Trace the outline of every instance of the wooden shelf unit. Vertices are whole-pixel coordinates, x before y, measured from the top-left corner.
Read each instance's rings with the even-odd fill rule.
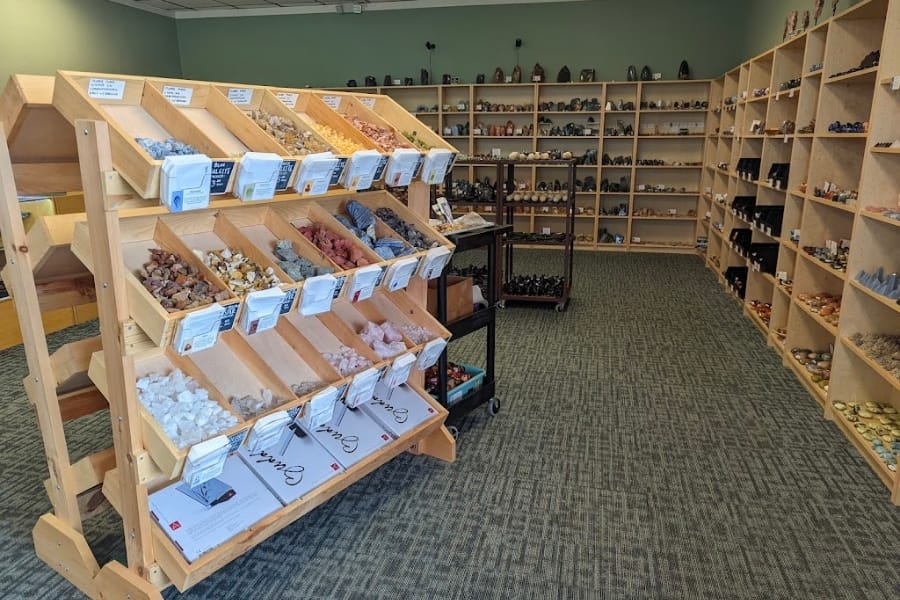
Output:
[[[579,212],[576,234],[591,241],[577,243],[578,249],[607,250],[652,249],[659,252],[694,253],[697,235],[706,236],[706,227],[701,224],[704,207],[698,200],[702,172],[704,133],[710,129],[708,109],[650,109],[649,102],[711,101],[709,80],[685,81],[442,85],[377,87],[377,92],[391,98],[432,130],[457,143],[462,155],[490,154],[492,149],[499,149],[503,159],[512,151],[538,152],[556,149],[581,157],[588,150],[597,152],[597,164],[578,165],[576,178],[580,181],[593,177],[596,191],[578,192],[575,204]],[[527,170],[517,169],[518,182],[533,189],[541,181],[552,183],[561,176],[550,166],[536,165]],[[650,207],[665,215],[669,209],[677,209],[680,219],[669,219],[668,226],[631,216],[637,205]],[[570,122],[592,128],[592,136],[542,136],[541,128],[564,126]],[[574,111],[540,110],[541,103],[568,103],[574,98],[598,102],[600,109]],[[523,135],[497,136],[473,135],[477,124],[506,124],[509,120]],[[652,183],[686,189],[690,193],[674,195],[656,194],[651,201],[635,190],[639,183]],[[493,175],[490,166],[460,166],[453,170],[455,179],[480,180]],[[544,225],[559,233],[563,224],[550,220],[536,221],[549,216],[532,211],[517,215],[527,220],[530,232],[539,232]],[[614,195],[598,191],[603,178],[618,184],[623,176],[628,178],[630,191]],[[629,216],[613,221],[600,214],[602,207],[615,206],[627,202]],[[655,168],[635,164],[639,158],[696,163],[690,166],[669,165]],[[519,105],[530,110],[489,112],[477,109],[480,103]],[[601,165],[603,154],[632,157],[632,166]],[[634,129],[635,136],[603,135],[606,128],[616,128],[619,122]],[[691,135],[654,135],[680,123],[689,125]],[[488,220],[495,221],[495,214],[479,204],[463,207],[463,213],[473,209]],[[622,244],[601,243],[599,238],[604,230],[625,240]],[[469,123],[469,135],[453,135],[452,127]],[[619,101],[635,103],[634,110],[615,110]],[[339,88],[341,92],[364,96],[361,88]],[[533,134],[524,134],[530,125]],[[648,108],[639,108],[643,100]],[[611,101],[613,110],[606,110]]]
[[[448,412],[421,389],[422,371],[414,371],[407,385],[428,406],[430,415],[418,425],[336,477],[189,564],[150,516],[148,495],[179,476],[186,449],[178,450],[137,401],[136,376],[163,365],[175,365],[194,375],[224,407],[228,397],[263,386],[290,400],[277,408],[302,410],[311,395],[295,396],[288,385],[297,377],[320,379],[321,385],[343,386],[349,379],[337,373],[320,354],[322,348],[344,343],[371,357],[378,368],[392,363],[376,356],[356,334],[361,318],[424,326],[437,340],[451,335],[424,310],[428,282],[414,276],[406,290],[389,291],[381,284],[370,299],[351,305],[349,299],[336,299],[332,312],[316,316],[318,329],[293,314],[283,315],[275,329],[249,336],[237,329],[222,333],[213,348],[182,357],[168,346],[170,319],[150,309],[154,299],[141,296],[137,286],[127,284],[140,253],[157,244],[203,245],[197,239],[243,247],[259,264],[268,264],[259,227],[272,228],[266,235],[291,238],[291,227],[276,225],[304,214],[326,221],[345,237],[353,236],[330,216],[352,198],[371,207],[390,206],[406,220],[425,228],[431,188],[420,180],[409,185],[408,208],[384,191],[354,192],[334,189],[310,200],[292,192],[278,193],[273,199],[249,204],[227,196],[214,197],[206,210],[170,215],[150,193],[158,166],[147,160],[134,163],[145,189],[135,189],[114,167],[115,146],[128,140],[91,110],[86,120],[71,112],[69,124],[49,104],[53,78],[35,82],[15,77],[12,90],[22,87],[17,82],[42,84],[45,97],[33,111],[27,101],[3,102],[3,126],[12,132],[0,145],[0,225],[9,262],[2,275],[14,298],[22,329],[29,373],[23,384],[37,414],[51,478],[44,482],[53,508],[32,529],[37,556],[90,598],[122,597],[160,599],[160,590],[173,585],[184,591],[393,458],[406,451],[454,461],[455,441],[443,424]],[[69,343],[51,356],[48,351],[41,311],[82,305],[86,296],[98,301],[101,336]],[[85,213],[43,217],[26,235],[17,202],[19,180],[25,184],[84,190]],[[106,498],[122,516],[127,562],[98,563],[84,536],[83,521],[97,512]],[[113,446],[71,463],[63,423],[106,409],[111,413]],[[40,164],[37,141],[55,128],[72,138],[77,150],[59,158],[79,173],[74,180],[70,168],[60,168],[57,180],[42,170],[43,184],[30,169],[14,168],[9,148],[29,147],[20,164]],[[218,93],[206,82],[191,82],[199,100]],[[223,371],[215,366],[224,356],[241,357],[239,368]],[[257,417],[240,418],[234,432],[251,427]],[[404,338],[407,353],[415,355],[424,347]],[[160,86],[146,83],[140,89],[156,98]],[[432,238],[452,251],[453,245],[435,231]],[[138,92],[129,92],[128,106],[140,106]],[[304,238],[293,232],[293,239],[302,256]],[[172,116],[171,134],[181,135],[177,119]],[[306,255],[321,264],[324,258],[308,248]],[[64,94],[61,101],[71,110],[73,96]],[[143,331],[136,320],[157,331],[152,336]],[[263,355],[277,345],[278,357]],[[129,77],[130,87],[145,80]],[[299,284],[282,284],[283,289],[303,287]],[[385,267],[392,261],[376,260]]]
[[[784,205],[777,272],[793,283],[793,295],[781,285],[748,285],[745,307],[753,300],[772,303],[771,327],[760,331],[823,409],[824,417],[834,420],[888,488],[892,502],[900,505],[900,481],[844,417],[831,410],[832,401],[884,401],[900,409],[900,384],[850,342],[848,337],[858,332],[900,334],[900,305],[860,285],[854,278],[862,269],[871,272],[881,266],[888,274],[900,270],[900,223],[865,209],[879,204],[900,211],[900,158],[893,152],[875,152],[873,144],[900,138],[900,94],[889,85],[900,72],[900,0],[863,0],[840,14],[754,58],[713,81],[704,162],[702,209],[714,223],[723,223],[723,233],[710,236],[707,266],[717,272],[720,283],[724,268],[741,260],[725,241],[731,228],[749,226],[727,209],[735,195],[754,195],[758,205]],[[833,350],[832,370],[827,392],[811,380],[809,373],[793,358],[790,349]],[[843,296],[839,326],[829,325],[795,297],[799,293],[824,292]],[[823,246],[826,240],[845,240],[851,241],[847,273],[837,271],[804,252],[802,246]],[[815,133],[745,137],[753,120],[763,120],[767,129],[793,120],[797,131],[815,120]],[[857,202],[843,205],[812,194],[827,181],[860,194]],[[761,158],[760,182],[748,183],[732,173],[739,157]],[[790,162],[787,191],[773,188],[764,181],[772,162]],[[870,130],[864,134],[829,134],[829,122],[868,121]],[[831,77],[854,67],[873,50],[881,50],[881,65]],[[767,98],[740,99],[765,86],[771,90]],[[796,91],[779,91],[782,81],[801,79]],[[799,230],[799,244],[790,241],[791,230]],[[788,330],[784,343],[774,332],[778,329]],[[727,193],[725,207],[712,199]],[[735,137],[720,135],[734,126]],[[737,99],[727,107],[718,101],[722,99]],[[810,73],[810,66],[824,62],[822,68]]]

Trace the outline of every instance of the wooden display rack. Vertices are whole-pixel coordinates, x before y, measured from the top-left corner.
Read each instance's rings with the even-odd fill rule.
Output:
[[[900,382],[853,344],[849,337],[856,333],[900,334],[900,304],[859,284],[854,278],[862,269],[870,273],[881,266],[888,273],[900,270],[900,223],[865,208],[880,205],[899,211],[900,171],[895,152],[885,152],[874,144],[900,138],[900,95],[890,84],[900,72],[900,0],[864,0],[735,68],[713,82],[703,180],[710,193],[701,197],[700,212],[711,216],[697,228],[710,234],[706,262],[724,285],[723,271],[730,266],[750,265],[728,245],[728,233],[734,228],[749,228],[750,224],[728,210],[732,199],[739,195],[755,195],[757,206],[784,206],[780,237],[753,228],[753,242],[780,244],[776,272],[793,282],[791,291],[770,274],[749,270],[743,308],[784,363],[868,463],[890,491],[892,503],[900,505],[900,478],[844,416],[833,408],[833,402],[883,402],[900,411]],[[827,390],[791,355],[791,348],[835,349]],[[839,271],[803,251],[803,246],[823,246],[826,240],[851,240],[847,272]],[[824,293],[842,297],[839,323],[835,326],[798,299],[797,295]],[[858,190],[858,200],[847,204],[815,196],[814,189],[829,181],[846,190]],[[747,181],[734,173],[738,158],[761,158],[760,181]],[[790,173],[786,188],[776,188],[764,181],[772,163],[790,163]],[[831,122],[869,122],[868,133],[833,133],[827,128]],[[795,122],[793,133],[761,134],[752,131],[753,121],[764,121],[768,131],[786,121]],[[749,303],[754,300],[772,304],[771,322],[768,326],[753,313]],[[880,49],[879,66],[859,69],[863,56]],[[793,89],[780,90],[781,82],[800,81]],[[800,244],[791,240],[791,230],[799,231]],[[753,90],[767,88],[768,92],[755,97]]]
[[[78,164],[79,176],[73,179],[70,168],[61,168],[59,181],[48,177],[40,184],[84,189],[86,225],[75,226],[85,215],[47,218],[26,236],[17,206],[17,181],[40,183],[27,168],[13,167],[9,145],[0,143],[0,223],[8,264],[2,275],[15,299],[25,344],[28,375],[22,383],[37,413],[50,476],[45,485],[53,509],[39,519],[33,530],[36,553],[42,560],[90,598],[121,597],[159,599],[161,590],[173,584],[182,592],[404,451],[453,461],[456,443],[443,424],[448,412],[428,396],[413,376],[408,385],[434,409],[434,416],[296,502],[288,505],[190,564],[171,541],[151,520],[147,496],[177,474],[185,452],[174,448],[140,407],[134,378],[161,362],[179,365],[203,383],[219,376],[209,387],[229,394],[263,386],[285,395],[289,388],[285,372],[302,368],[332,385],[345,381],[318,353],[336,342],[353,344],[369,355],[372,351],[351,339],[356,333],[350,325],[327,327],[328,319],[342,319],[337,314],[303,318],[292,313],[269,332],[273,341],[293,350],[298,361],[293,363],[255,359],[254,341],[238,331],[224,333],[214,349],[183,358],[162,347],[170,323],[158,313],[154,315],[130,272],[134,267],[123,248],[133,240],[146,251],[147,243],[168,243],[192,228],[237,237],[251,246],[254,239],[241,228],[268,223],[289,206],[285,199],[317,205],[289,192],[249,207],[230,197],[212,202],[212,221],[201,215],[184,222],[185,215],[171,215],[143,198],[159,184],[154,164],[143,157],[135,162],[137,190],[113,166],[112,153],[131,144],[127,136],[102,120],[75,119],[77,154],[65,157],[64,164]],[[50,306],[68,306],[84,300],[75,283],[96,291],[101,335],[71,343],[50,355],[40,312]],[[448,338],[450,334],[424,311],[426,282],[415,277],[405,292],[377,292],[371,300],[352,307],[367,318],[385,317],[425,325],[437,336]],[[122,517],[128,566],[115,561],[100,565],[86,541],[82,523],[99,509],[105,497]],[[63,423],[109,408],[114,446],[71,462]],[[1,125],[13,128],[12,145],[24,144],[25,125],[45,133],[53,126],[72,132],[71,125],[52,113],[46,119],[9,117]],[[395,206],[405,217],[427,214],[431,190],[418,181],[409,186],[410,214]],[[357,194],[333,191],[324,198],[355,197],[376,206],[385,205],[384,192]],[[229,355],[242,357],[240,368],[224,376],[209,366]],[[159,94],[158,85],[143,83],[143,94]],[[207,87],[206,104],[198,105],[214,115],[209,99],[215,90]],[[156,323],[147,336],[137,321]],[[136,91],[127,106],[142,106]],[[68,106],[73,95],[61,92],[60,101]],[[308,396],[291,401],[290,406],[302,405]],[[235,429],[246,428],[253,421],[243,420]],[[48,276],[57,287],[40,284]],[[310,250],[309,255],[323,262],[324,258]],[[305,240],[298,235],[295,240],[299,248]],[[410,351],[421,349],[407,340]],[[150,315],[136,319],[136,311]]]

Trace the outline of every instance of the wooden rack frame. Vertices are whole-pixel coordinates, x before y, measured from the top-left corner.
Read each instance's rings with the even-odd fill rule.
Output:
[[[39,299],[34,270],[44,253],[28,245],[36,238],[25,234],[17,202],[16,178],[2,125],[0,129],[0,228],[8,261],[2,277],[14,297],[25,344],[28,375],[22,383],[36,411],[50,476],[45,485],[53,509],[40,517],[32,532],[37,556],[90,598],[161,599],[160,590],[172,585],[185,590],[404,451],[454,461],[455,441],[443,424],[446,412],[435,402],[440,418],[429,420],[294,504],[290,504],[191,564],[186,562],[161,530],[152,523],[148,506],[148,492],[166,480],[151,458],[142,439],[140,406],[136,396],[134,355],[135,345],[146,344],[146,338],[130,318],[120,246],[119,211],[126,208],[147,206],[112,167],[109,126],[103,121],[78,120],[75,124],[81,184],[84,191],[101,336],[73,343],[50,355],[41,318],[42,307],[76,302],[84,299],[65,288],[55,295],[42,289]],[[94,513],[104,497],[117,509],[123,521],[127,566],[114,560],[100,567],[83,534],[83,521]],[[63,427],[64,423],[109,407],[114,446],[72,463]],[[84,375],[93,354],[103,348],[109,402]],[[431,189],[418,181],[409,187],[409,207],[418,214],[427,215]],[[415,277],[406,293],[423,307],[427,290],[426,282]],[[213,206],[224,208],[240,205],[235,199],[214,200]]]

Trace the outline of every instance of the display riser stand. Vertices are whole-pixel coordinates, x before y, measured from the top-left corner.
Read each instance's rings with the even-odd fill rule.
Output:
[[[108,405],[112,421],[120,425],[113,428],[114,446],[70,463],[62,423],[107,408],[107,402],[92,385],[66,392],[58,384],[66,373],[85,372],[88,352],[76,353],[72,343],[50,357],[40,319],[40,308],[49,301],[64,302],[62,293],[39,303],[32,271],[39,256],[33,256],[18,213],[13,172],[6,144],[0,145],[0,178],[4,207],[1,220],[9,263],[3,275],[17,299],[30,375],[24,381],[26,391],[35,407],[44,442],[51,477],[45,484],[53,509],[34,526],[33,535],[37,556],[91,598],[123,597],[160,599],[159,590],[174,583],[184,590],[366,474],[404,451],[454,460],[455,442],[445,427],[440,426],[447,414],[435,403],[437,417],[391,444],[385,451],[372,456],[353,474],[343,477],[338,486],[321,488],[300,504],[292,505],[257,527],[238,543],[225,543],[205,561],[188,565],[179,557],[156,552],[154,539],[165,536],[150,521],[146,495],[152,486],[162,481],[159,470],[142,446],[134,386],[133,354],[148,343],[146,337],[130,319],[122,288],[121,261],[116,259],[118,209],[157,214],[161,208],[149,206],[116,174],[111,165],[105,123],[85,121],[77,124],[81,179],[84,185],[92,249],[94,274],[100,313],[102,346],[109,355],[121,358],[106,360],[108,386],[113,400]],[[122,517],[128,566],[113,561],[100,567],[82,533],[82,521],[96,511],[100,487],[105,484],[105,493],[114,498]],[[430,200],[427,185],[412,184],[409,202],[422,212]],[[425,282],[414,280],[408,292],[424,304]],[[220,205],[240,206],[238,200],[220,200]],[[60,242],[42,251],[58,251],[66,242]],[[114,471],[114,480],[105,476]]]

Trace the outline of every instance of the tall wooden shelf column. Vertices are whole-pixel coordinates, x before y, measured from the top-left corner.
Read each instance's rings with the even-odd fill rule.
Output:
[[[120,210],[159,211],[155,200],[145,201],[113,169],[107,122],[80,120],[75,123],[80,173],[79,187],[84,191],[101,336],[69,344],[51,356],[40,314],[42,304],[76,298],[63,292],[49,300],[36,283],[33,263],[43,257],[25,233],[17,201],[16,178],[2,125],[0,149],[0,222],[8,263],[2,276],[15,300],[25,342],[28,375],[23,383],[37,414],[50,475],[45,484],[53,509],[40,517],[32,532],[37,556],[90,598],[162,599],[159,591],[173,584],[185,590],[406,450],[452,462],[455,458],[455,442],[441,420],[431,420],[365,459],[359,466],[298,501],[285,507],[193,563],[186,563],[169,539],[151,522],[147,493],[166,480],[144,447],[140,408],[136,396],[133,340],[142,336],[131,319],[124,284],[124,267],[119,239]],[[100,566],[84,536],[82,524],[105,496],[122,517],[127,566],[115,561]],[[63,423],[108,407],[114,445],[73,463],[69,455]],[[58,383],[62,372],[85,371],[93,353],[103,347],[108,401],[90,381],[72,391]],[[409,186],[409,206],[427,216],[431,189],[422,182]],[[425,305],[427,284],[415,277],[407,291],[418,305]],[[215,199],[213,206],[222,208],[240,204],[235,198]],[[296,194],[283,194],[271,202],[297,198]]]

